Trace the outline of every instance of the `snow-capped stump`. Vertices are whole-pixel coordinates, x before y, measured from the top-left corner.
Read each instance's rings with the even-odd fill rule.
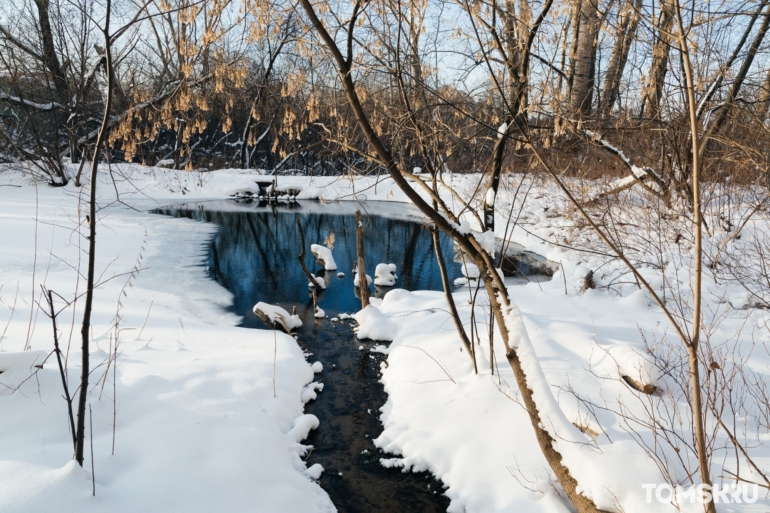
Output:
[[[356,271],[354,279],[354,287],[358,287],[360,283],[359,276],[359,275]],[[373,281],[371,277],[372,276],[366,275],[367,285],[371,285],[372,281]]]
[[[320,308],[321,307],[316,307],[316,309],[314,315],[315,318],[320,319],[325,318],[325,311]]]
[[[397,278],[395,272],[396,268],[395,264],[389,264],[381,263],[376,266],[375,273],[375,279],[374,281],[375,285],[390,287],[394,285]]]
[[[15,367],[20,367],[30,369],[34,367],[38,368],[42,368],[44,362],[48,355],[47,351],[22,351],[20,352],[0,352],[0,373],[7,371]]]
[[[323,265],[327,271],[333,271],[337,269],[337,266],[332,254],[331,250],[325,246],[320,245],[316,244],[311,244],[311,251],[315,257],[319,264]]]
[[[287,334],[298,328],[303,324],[298,315],[291,315],[284,309],[278,306],[269,304],[263,302],[259,302],[253,307],[253,312],[270,327],[280,326]]]

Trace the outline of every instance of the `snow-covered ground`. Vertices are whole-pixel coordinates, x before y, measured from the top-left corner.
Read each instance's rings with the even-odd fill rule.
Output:
[[[190,173],[128,165],[114,167],[122,203],[114,203],[115,189],[105,181],[96,251],[104,278],[120,275],[97,289],[92,359],[95,367],[90,402],[93,408],[96,498],[91,497],[91,473],[73,464],[60,378],[52,358],[14,393],[10,392],[32,373],[28,363],[1,373],[0,410],[0,511],[137,511],[243,511],[321,511],[333,509],[326,494],[313,481],[320,469],[304,469],[300,442],[315,420],[302,414],[303,389],[313,388],[313,372],[293,339],[280,333],[236,328],[237,319],[223,311],[230,297],[197,267],[212,226],[146,214],[148,208],[179,201],[260,194],[252,174],[233,170],[210,173]],[[681,356],[664,315],[549,186],[513,177],[498,194],[497,234],[563,265],[551,280],[510,281],[512,299],[517,303],[545,380],[560,408],[559,418],[586,431],[580,444],[573,433],[556,434],[556,445],[584,493],[608,511],[641,512],[676,511],[672,506],[646,500],[643,484],[685,480],[697,468],[685,445],[691,435],[674,365],[664,374],[653,363],[665,350],[674,364]],[[389,396],[381,417],[385,430],[374,443],[391,453],[382,464],[434,472],[446,485],[452,512],[571,512],[550,475],[498,342],[490,374],[485,308],[475,310],[480,330],[479,374],[474,376],[440,293],[394,290],[380,303],[357,315],[360,336],[393,340],[375,349],[389,354],[382,378]],[[0,172],[0,229],[2,235],[0,313],[0,361],[12,351],[53,349],[50,322],[35,304],[42,284],[69,299],[84,286],[73,267],[85,268],[78,229],[77,188],[34,187],[16,172]],[[715,271],[706,277],[706,334],[715,354],[708,355],[726,372],[745,360],[744,370],[764,382],[770,360],[764,346],[768,336],[766,310],[744,307],[761,297]],[[635,225],[632,202],[616,213],[627,248],[653,286],[669,293],[690,288],[688,234],[644,246],[654,234]],[[372,213],[382,208],[365,200],[406,201],[406,197],[386,177],[278,177],[278,187],[301,199],[355,200]],[[760,469],[770,468],[762,403],[735,389],[730,423]],[[714,472],[717,483],[732,483],[727,472],[739,469],[744,478],[763,482],[727,441],[724,432],[710,425],[715,447]],[[69,348],[70,383],[78,381],[80,303],[60,316],[63,344]],[[683,417],[682,440],[666,445],[652,435],[649,410],[660,423]],[[709,241],[708,254],[729,261],[757,236],[721,243],[716,233]],[[464,198],[486,192],[476,175],[448,177]],[[454,293],[463,321],[470,327],[470,285]],[[718,504],[718,511],[766,511],[765,494],[757,504]],[[641,394],[628,387],[621,375],[657,386],[656,396]],[[768,220],[758,217],[744,231],[763,234]],[[117,365],[107,367],[116,333],[119,339]],[[138,264],[142,268],[133,279],[124,274]],[[683,511],[700,511],[700,505],[681,504]],[[445,201],[460,209],[457,199],[445,193]],[[589,271],[597,288],[585,288]]]
[[[285,333],[237,328],[238,318],[224,311],[230,300],[229,293],[207,277],[202,266],[206,241],[216,227],[192,221],[150,214],[146,211],[181,195],[147,181],[136,184],[147,189],[141,195],[123,182],[119,186],[124,199],[138,210],[113,202],[116,194],[106,180],[101,187],[97,247],[99,286],[95,293],[91,356],[91,387],[88,401],[93,412],[93,434],[86,419],[86,464],[82,470],[74,460],[62,385],[55,356],[49,357],[41,371],[22,362],[5,370],[1,364],[26,348],[48,352],[53,349],[52,324],[39,307],[41,284],[70,300],[85,289],[76,269],[85,274],[84,241],[77,233],[86,231],[84,213],[78,211],[78,189],[71,187],[54,189],[7,171],[0,172],[0,274],[0,388],[0,512],[98,512],[335,511],[327,495],[311,478],[318,478],[318,469],[306,470],[302,457],[307,449],[300,443],[318,420],[303,413],[303,401],[312,398],[314,373],[295,340]],[[80,371],[80,322],[83,300],[65,311],[58,318],[63,349],[67,354],[70,389],[77,387]],[[90,440],[93,444],[96,496],[92,496]],[[107,365],[117,346],[117,364]]]

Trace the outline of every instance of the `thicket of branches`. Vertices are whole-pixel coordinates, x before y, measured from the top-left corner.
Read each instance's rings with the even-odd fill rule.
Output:
[[[413,110],[433,126],[435,162],[455,172],[487,171],[489,161],[504,162],[507,170],[526,165],[521,140],[508,142],[525,125],[528,139],[548,152],[558,172],[582,176],[633,176],[667,201],[686,190],[690,155],[687,101],[681,90],[686,77],[677,51],[674,0],[627,0],[461,1],[400,2],[384,5],[365,4],[352,45],[357,65],[354,79],[366,105],[382,138],[413,167],[428,168],[431,164],[417,150],[420,136],[403,113],[402,92],[419,87],[424,96]],[[354,120],[335,73],[308,31],[305,15],[291,2],[126,1],[114,6],[113,32],[115,100],[110,113],[110,159],[201,169],[228,167],[299,170],[315,174],[369,171],[373,168],[360,158]],[[58,185],[71,179],[65,166],[91,154],[105,99],[104,45],[93,33],[105,6],[94,0],[30,0],[14,4],[0,25],[0,157],[5,161],[24,159],[38,161]],[[770,12],[768,2],[723,2],[703,6],[695,2],[681,5],[693,51],[698,124],[704,131],[700,152],[706,179],[756,182],[767,175],[770,101],[770,69],[766,41]],[[340,23],[353,12],[347,4],[319,3],[318,8]],[[497,130],[505,122],[509,136],[498,145]],[[395,22],[394,13],[405,19],[402,27]]]
[[[83,182],[84,162],[89,160],[93,199],[98,160],[156,163],[187,169],[237,167],[282,172],[292,169],[310,174],[387,172],[435,226],[452,236],[464,256],[478,266],[502,343],[543,454],[568,498],[581,513],[600,509],[579,491],[581,476],[573,475],[552,442],[569,435],[570,426],[559,432],[545,426],[534,396],[551,393],[528,372],[538,367],[524,347],[528,344],[517,309],[496,270],[495,254],[461,227],[461,213],[476,217],[482,230],[495,230],[496,199],[505,174],[540,174],[557,188],[591,241],[630,275],[667,317],[677,345],[665,347],[674,357],[679,399],[672,403],[679,427],[654,417],[635,420],[650,431],[683,440],[675,464],[651,450],[663,469],[682,465],[690,483],[713,484],[714,441],[722,429],[735,450],[770,485],[741,442],[726,426],[741,422],[745,432],[759,433],[763,428],[725,412],[739,400],[716,389],[737,389],[754,398],[759,411],[766,411],[765,380],[743,374],[741,364],[720,353],[708,335],[720,316],[702,312],[704,262],[715,280],[740,281],[760,303],[770,296],[763,256],[769,243],[758,237],[748,254],[757,254],[762,265],[744,265],[734,244],[749,218],[766,210],[770,177],[770,41],[770,0],[703,2],[676,0],[359,0],[337,3],[314,1],[124,1],[104,4],[87,0],[32,0],[17,5],[0,25],[0,158],[33,162],[56,186]],[[471,204],[444,182],[448,172],[482,172],[483,179]],[[687,284],[666,282],[672,244],[678,248]],[[451,192],[462,213],[446,204],[439,189]],[[664,284],[655,287],[643,267],[656,269]],[[639,192],[633,205],[618,202],[631,189]],[[647,217],[623,218],[631,206]],[[574,184],[600,177],[587,191]],[[414,191],[407,178],[430,197],[428,201]],[[713,378],[718,367],[729,382]]]

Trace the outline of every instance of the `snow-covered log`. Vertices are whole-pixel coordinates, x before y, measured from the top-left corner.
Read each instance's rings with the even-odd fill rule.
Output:
[[[278,306],[262,302],[258,302],[253,308],[253,312],[266,323],[271,326],[280,326],[288,333],[295,329],[301,327],[303,323],[297,315],[291,315],[284,309]]]
[[[325,246],[320,245],[316,244],[311,244],[311,251],[320,264],[322,264],[326,270],[333,271],[337,269],[337,266],[332,254],[331,250]]]

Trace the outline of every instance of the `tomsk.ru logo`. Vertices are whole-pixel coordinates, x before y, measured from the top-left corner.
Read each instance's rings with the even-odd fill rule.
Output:
[[[647,483],[642,485],[646,492],[646,503],[652,502],[678,504],[694,503],[704,504],[712,500],[716,503],[740,503],[753,504],[759,499],[759,485],[750,483],[716,485],[712,487],[704,484],[684,488],[678,485],[674,487],[668,484],[653,484]]]

